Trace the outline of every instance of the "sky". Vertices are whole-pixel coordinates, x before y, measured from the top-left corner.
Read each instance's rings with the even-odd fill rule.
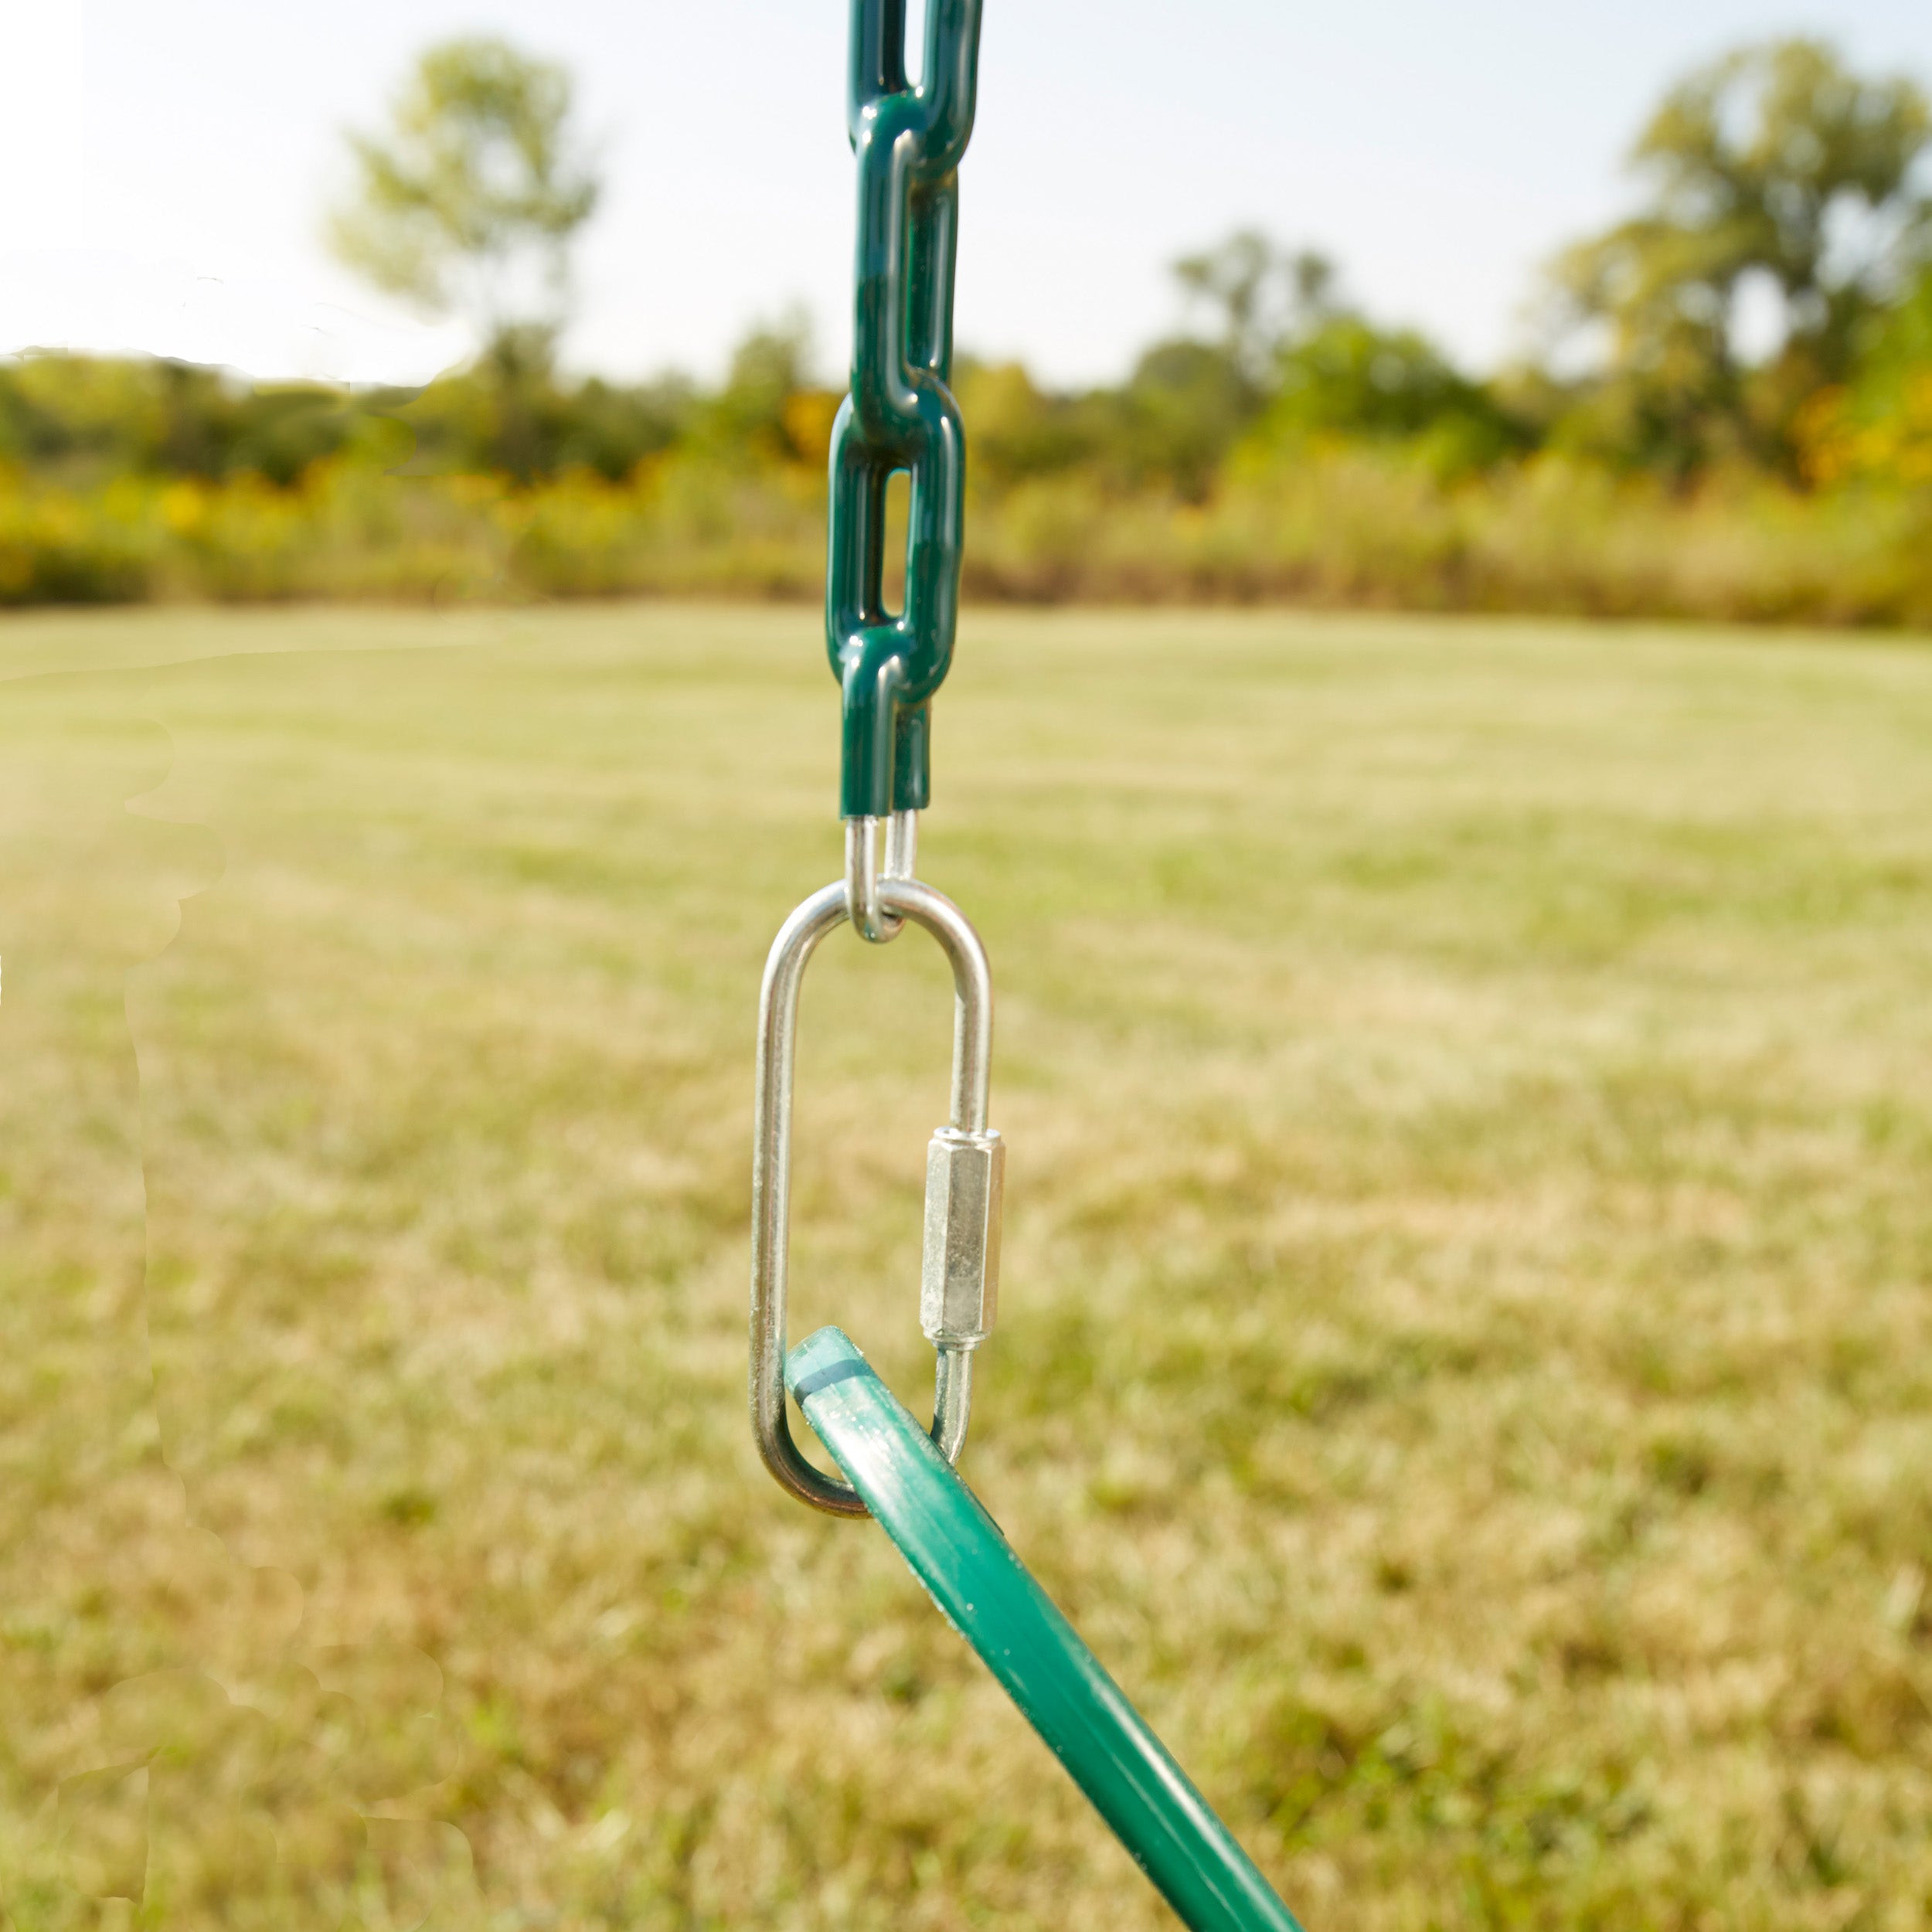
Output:
[[[430,325],[368,290],[326,254],[322,214],[348,182],[342,130],[379,126],[385,102],[423,45],[455,32],[494,31],[569,66],[607,185],[580,251],[569,364],[624,379],[674,367],[713,377],[747,328],[802,304],[829,380],[847,355],[853,178],[843,123],[845,0],[0,0],[0,349],[144,349],[277,376],[420,382],[467,352],[461,327]],[[1538,265],[1565,241],[1614,219],[1631,204],[1620,158],[1662,88],[1688,66],[1741,42],[1804,32],[1832,38],[1859,66],[1932,75],[1932,5],[1922,0],[1774,5],[1763,0],[987,0],[977,128],[963,170],[957,338],[976,355],[1024,359],[1043,379],[1066,386],[1117,379],[1144,345],[1188,321],[1167,264],[1244,225],[1335,257],[1349,294],[1381,318],[1421,325],[1478,371],[1522,346]]]

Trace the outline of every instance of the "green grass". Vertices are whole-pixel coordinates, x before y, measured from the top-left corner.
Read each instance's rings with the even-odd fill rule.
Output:
[[[1835,638],[1177,613],[971,619],[942,707],[923,869],[981,923],[1001,1000],[993,1117],[1010,1139],[1005,1287],[964,1468],[1020,1549],[1315,1932],[1461,1927],[1917,1928],[1932,1894],[1932,652]],[[583,608],[505,614],[148,613],[9,620],[0,643],[0,1922],[22,1932],[100,1925],[512,1928],[1150,1928],[1171,1920],[872,1529],[801,1512],[758,1470],[743,1413],[751,1045],[763,952],[791,905],[835,872],[835,698],[808,611]],[[794,1332],[838,1319],[911,1400],[925,1395],[915,1278],[923,1140],[944,1114],[950,1009],[937,952],[915,933],[882,955],[842,940],[813,969],[801,1053]]]

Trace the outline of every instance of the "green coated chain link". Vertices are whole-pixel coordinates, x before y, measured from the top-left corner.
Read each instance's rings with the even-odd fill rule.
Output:
[[[843,692],[841,815],[852,819],[923,808],[930,795],[930,701],[948,671],[956,629],[964,519],[964,440],[959,412],[950,390],[959,165],[972,131],[981,0],[927,0],[924,78],[914,87],[905,74],[905,0],[853,0],[848,114],[859,173],[852,387],[833,428],[827,600],[828,650]],[[910,472],[910,535],[903,612],[889,616],[883,604],[885,500],[890,475]]]

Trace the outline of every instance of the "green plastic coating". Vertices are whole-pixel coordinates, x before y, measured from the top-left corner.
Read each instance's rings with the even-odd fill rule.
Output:
[[[1015,1553],[983,1507],[842,1331],[826,1327],[798,1344],[787,1359],[787,1383],[811,1424],[948,1620],[964,1636],[1185,1923],[1196,1932],[1301,1932],[1298,1921]]]
[[[982,0],[926,0],[925,74],[915,86],[904,68],[906,0],[852,0],[848,125],[858,165],[852,387],[832,429],[826,614],[828,652],[842,692],[841,812],[846,818],[923,808],[930,797],[930,700],[947,674],[956,633],[964,512],[964,447],[959,413],[951,392],[959,164],[972,131]],[[885,505],[889,478],[900,470],[910,473],[909,539],[904,609],[895,617],[884,608]]]

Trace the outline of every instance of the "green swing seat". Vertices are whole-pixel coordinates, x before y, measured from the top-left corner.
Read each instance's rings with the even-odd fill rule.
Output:
[[[828,1326],[801,1342],[786,1357],[785,1381],[811,1425],[947,1618],[965,1638],[1182,1920],[1196,1932],[1302,1932],[1297,1921],[1179,1767],[1018,1557],[996,1525],[911,1413],[893,1396],[842,1330]]]

